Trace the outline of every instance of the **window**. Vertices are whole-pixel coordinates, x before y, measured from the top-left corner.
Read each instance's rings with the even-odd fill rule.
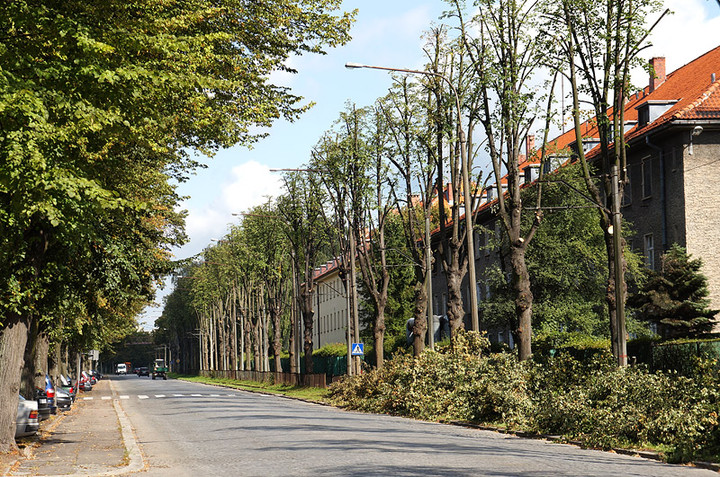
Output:
[[[642,183],[643,199],[651,197],[652,193],[652,173],[651,162],[649,158],[642,161],[641,165],[642,169]]]
[[[644,252],[645,260],[646,264],[649,269],[653,270],[655,269],[654,264],[654,243],[652,234],[648,234],[644,236]]]

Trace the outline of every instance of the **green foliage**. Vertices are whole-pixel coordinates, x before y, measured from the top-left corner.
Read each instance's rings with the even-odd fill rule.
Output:
[[[598,227],[597,211],[587,207],[588,201],[576,193],[568,193],[568,187],[582,188],[581,169],[574,163],[561,168],[546,177],[547,183],[543,184],[543,206],[559,208],[545,212],[541,225],[528,248],[526,256],[533,295],[533,332],[541,342],[564,341],[570,336],[585,336],[601,339],[610,335],[606,315],[605,293],[607,276],[606,250],[602,230]],[[486,275],[486,282],[490,284],[492,294],[480,303],[484,326],[503,328],[512,322],[514,314],[514,296],[503,269],[495,267]],[[641,262],[633,251],[626,250],[625,255],[630,271],[628,275],[633,284],[641,275],[637,265]],[[636,334],[646,334],[645,327],[629,318],[628,330]],[[524,191],[524,200],[531,200],[537,192],[536,185]],[[507,240],[504,236],[502,242],[496,245],[502,254],[507,254]],[[532,217],[528,215],[524,220],[525,227],[529,227]]]
[[[324,357],[343,357],[347,356],[347,344],[343,343],[335,343],[331,344],[328,344],[318,349],[313,351],[313,356]]]
[[[714,323],[714,318],[718,311],[709,309],[707,279],[700,271],[703,262],[699,259],[691,259],[683,247],[675,244],[661,257],[661,267],[659,271],[648,270],[648,278],[641,290],[630,299],[630,303],[637,309],[637,319],[657,324],[659,334],[665,338],[692,337],[711,330]]]
[[[720,384],[717,373],[711,372],[717,361],[698,361],[698,371],[694,377],[685,377],[672,373],[652,373],[642,366],[617,368],[610,352],[599,352],[581,361],[562,351],[542,364],[532,361],[520,362],[510,354],[487,354],[487,340],[470,333],[461,335],[454,346],[424,353],[418,359],[402,354],[388,361],[385,368],[333,384],[329,397],[336,404],[371,412],[382,412],[430,420],[457,419],[496,424],[517,429],[564,436],[569,439],[581,439],[588,445],[603,448],[657,446],[667,450],[666,457],[673,461],[716,458],[720,445],[720,427],[718,423],[718,406],[720,402]]]

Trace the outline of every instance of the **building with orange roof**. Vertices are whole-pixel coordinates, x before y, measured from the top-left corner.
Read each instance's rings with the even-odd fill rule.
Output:
[[[708,278],[712,309],[720,309],[720,212],[717,207],[719,195],[715,185],[720,183],[720,46],[666,75],[664,58],[654,58],[650,61],[654,71],[646,87],[629,97],[624,110],[628,181],[621,210],[626,223],[631,223],[635,233],[628,246],[644,254],[648,267],[657,268],[661,255],[674,243],[681,245],[695,258],[703,259],[702,271]],[[478,279],[475,289],[480,301],[487,296],[484,272],[499,260],[497,254],[486,247],[491,234],[500,235],[493,206],[498,192],[491,187],[478,206],[476,224],[485,231],[476,232],[476,267]],[[574,129],[554,138],[547,146],[550,168],[556,168],[569,160],[573,150],[578,151]],[[526,183],[535,181],[539,167],[534,149],[534,141],[530,136],[527,141],[527,154],[520,165]],[[444,315],[445,300],[443,294],[447,288],[440,267],[436,266],[433,271],[434,314]],[[599,140],[593,120],[583,123],[583,148],[590,160],[598,153]],[[513,342],[508,330],[491,330],[491,340]],[[464,283],[464,303],[469,303],[469,287]]]

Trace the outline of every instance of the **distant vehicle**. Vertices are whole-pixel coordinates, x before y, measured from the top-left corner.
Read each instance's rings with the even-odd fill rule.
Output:
[[[128,369],[125,363],[121,363],[117,365],[116,370],[116,374],[121,375],[126,375],[128,371]]]
[[[27,400],[20,394],[17,411],[15,438],[20,437],[33,435],[39,430],[39,422],[38,401]]]
[[[168,369],[165,363],[165,359],[156,359],[153,364],[152,378],[153,380],[157,377],[162,377],[165,381],[167,378],[166,374]]]
[[[82,390],[83,391],[91,391],[92,389],[92,385],[90,381],[90,379],[86,372],[82,371],[80,377],[78,381],[78,389]]]
[[[150,375],[149,368],[144,366],[137,368],[136,374],[138,375],[136,376],[148,376]]]

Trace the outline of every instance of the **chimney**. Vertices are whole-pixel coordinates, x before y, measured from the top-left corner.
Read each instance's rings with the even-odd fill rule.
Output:
[[[651,68],[649,86],[649,92],[652,92],[663,83],[665,82],[666,78],[665,61],[665,57],[655,57],[650,60],[650,66]]]
[[[531,158],[534,152],[535,148],[535,136],[533,135],[528,135],[526,138],[526,156],[529,160]]]

